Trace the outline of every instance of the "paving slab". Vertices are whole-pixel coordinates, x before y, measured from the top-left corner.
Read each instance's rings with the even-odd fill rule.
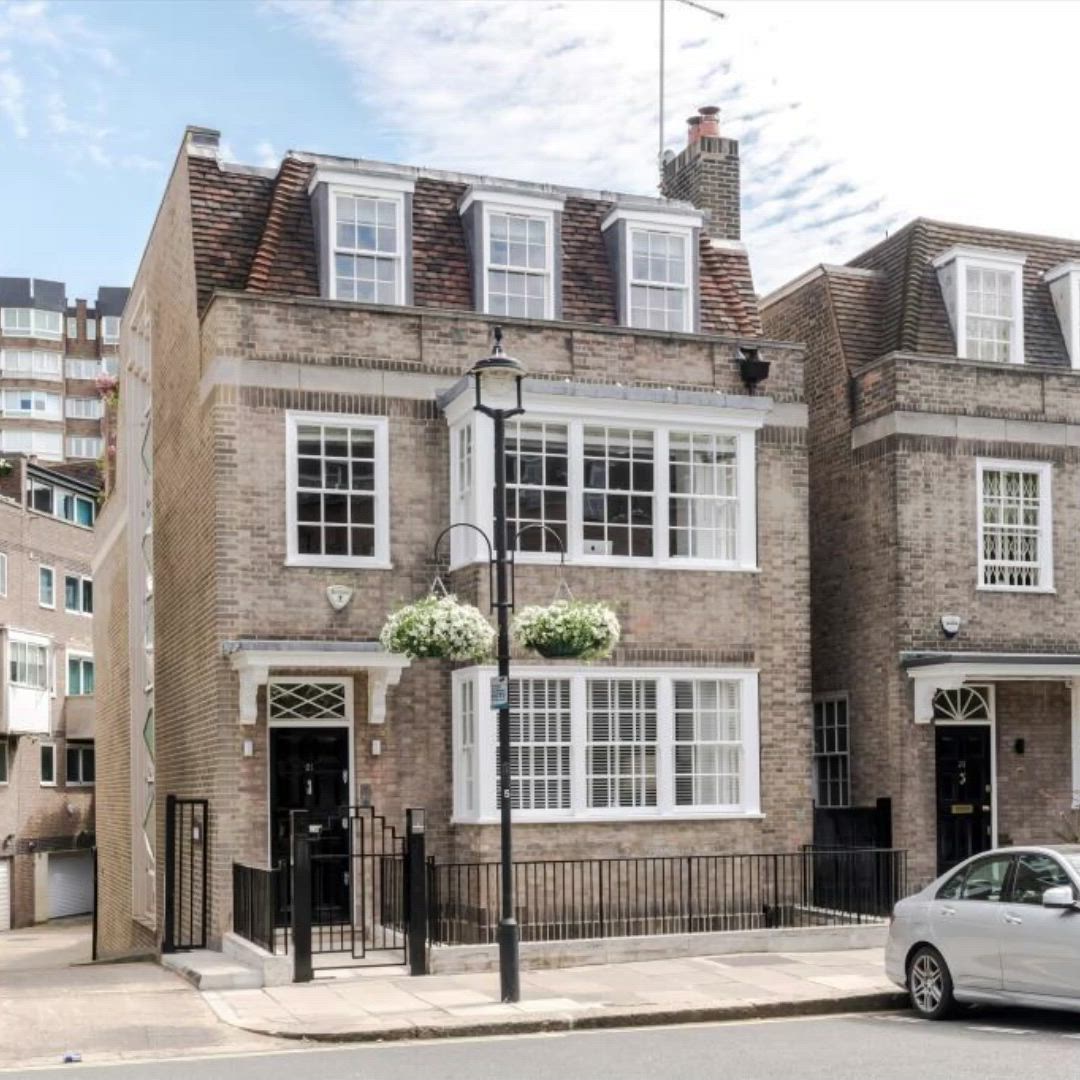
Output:
[[[653,960],[521,973],[522,1001],[513,1004],[499,1002],[498,974],[444,975],[407,978],[394,969],[381,976],[367,968],[362,976],[259,990],[220,990],[203,996],[223,1022],[263,1035],[333,1041],[354,1041],[516,1033],[687,1022],[891,1008],[902,1005],[906,998],[885,976],[882,949],[861,949],[848,952],[739,954],[671,960]]]

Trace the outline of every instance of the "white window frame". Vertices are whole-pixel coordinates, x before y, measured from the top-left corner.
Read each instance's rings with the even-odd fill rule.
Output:
[[[6,598],[8,595],[8,563],[9,561],[7,552],[0,551],[0,597]]]
[[[301,567],[353,567],[369,569],[391,569],[390,548],[389,445],[389,426],[388,417],[289,411],[285,419],[286,489],[286,520],[287,540],[285,565]],[[299,553],[296,499],[298,488],[298,426],[309,423],[368,430],[374,434],[375,522],[375,547],[373,556],[312,555]]]
[[[33,336],[33,317],[31,308],[23,308],[5,307],[0,310],[0,334],[7,336],[20,336],[29,337]]]
[[[636,402],[601,403],[594,399],[527,399],[522,421],[562,423],[568,426],[569,462],[567,563],[578,565],[757,572],[757,520],[756,432],[764,424],[764,412],[703,406],[666,407]],[[654,461],[653,517],[653,556],[593,554],[585,552],[582,507],[584,484],[584,429],[590,425],[650,431],[653,435]],[[736,486],[738,506],[735,559],[729,560],[674,556],[669,553],[669,434],[679,432],[734,436],[737,445]],[[493,523],[494,462],[490,454],[473,452],[473,523],[491,534]],[[473,411],[464,393],[446,410],[453,447],[462,426],[473,426],[473,448],[493,445],[492,420]],[[452,568],[487,558],[487,550],[475,533],[451,545]],[[514,556],[520,562],[559,562],[558,551],[521,552]],[[456,468],[450,476],[451,513],[460,521],[460,479]]]
[[[0,367],[4,376],[10,378],[31,378],[37,380],[62,382],[64,376],[63,353],[37,349],[0,349]],[[23,367],[21,360],[26,356],[30,357],[29,367]],[[20,362],[16,363],[15,357],[20,357]]]
[[[65,361],[64,370],[65,377],[70,380],[87,381],[94,381],[101,372],[101,362],[97,359],[81,357],[67,357]],[[89,375],[84,373],[91,368],[93,369]]]
[[[625,232],[621,264],[617,267],[618,283],[622,300],[622,325],[632,329],[662,334],[681,333],[695,333],[698,325],[698,254],[694,240],[694,230],[702,228],[704,216],[696,210],[678,214],[669,212],[638,210],[616,206],[602,222],[601,229],[605,231],[618,221],[625,221]],[[653,329],[633,326],[632,319],[631,289],[633,282],[633,254],[632,233],[636,230],[673,234],[684,238],[685,266],[685,325],[679,329]],[[663,283],[652,283],[659,287],[673,287]]]
[[[78,336],[78,321],[76,316],[66,316],[66,337],[70,340],[77,340]]]
[[[30,388],[5,386],[0,391],[0,412],[4,417],[23,418],[52,421],[59,421],[63,420],[62,398],[58,392]],[[9,407],[8,400],[16,397],[26,397],[30,403],[30,408]]]
[[[64,660],[65,696],[72,697],[82,697],[93,696],[93,694],[86,694],[80,686],[80,691],[77,695],[72,693],[70,677],[70,666],[72,659],[83,663],[88,662],[93,666],[94,672],[95,688],[96,690],[96,666],[92,652],[68,648],[65,652]]]
[[[337,242],[337,197],[367,198],[394,203],[395,211],[395,224],[398,246],[393,256],[395,296],[393,304],[399,306],[406,304],[406,259],[405,194],[412,191],[412,185],[402,187],[395,185],[382,186],[365,178],[364,184],[352,185],[332,184],[328,186],[328,209],[329,295],[331,299],[357,303],[376,303],[385,305],[386,301],[371,301],[355,300],[351,297],[338,297],[337,287],[336,257],[339,253]],[[352,256],[361,256],[367,253],[360,249],[341,249],[340,253]],[[371,256],[385,259],[392,257],[384,252],[373,252]]]
[[[87,317],[85,323],[86,337],[87,341],[97,341],[97,318]]]
[[[38,603],[39,607],[51,610],[56,610],[56,575],[54,567],[46,564],[39,564],[38,587]],[[47,572],[50,576],[50,582],[51,602],[47,602],[43,599],[44,595],[43,585],[44,581],[43,575]]]
[[[93,740],[78,739],[66,741],[65,746],[65,770],[64,787],[73,788],[93,787],[96,782],[96,760],[95,745]],[[85,780],[82,775],[84,771],[83,762],[83,756],[87,750],[95,755],[95,779]],[[68,756],[74,749],[79,755],[79,777],[73,780],[69,774],[68,765]]]
[[[39,774],[40,786],[45,787],[57,787],[58,760],[57,762],[56,742],[51,741],[41,741],[39,744]],[[43,758],[46,749],[51,750],[52,764],[52,780],[47,780],[44,779]]]
[[[1052,492],[1052,464],[1048,462],[1039,462],[978,458],[976,465],[977,564],[977,591],[1029,594],[1055,593],[1054,583]],[[1035,587],[984,584],[985,561],[984,557],[983,476],[986,470],[1033,473],[1039,476],[1039,585]]]
[[[27,633],[9,632],[6,654],[7,666],[5,674],[10,686],[33,690],[39,693],[52,692],[54,688],[52,665],[53,658],[49,643],[49,639]],[[45,652],[42,667],[45,682],[44,686],[19,681],[11,676],[11,665],[14,660],[18,668],[18,662],[13,655],[16,644],[27,649],[40,649]],[[27,657],[25,670],[29,671],[31,666]]]
[[[76,614],[88,617],[92,615],[92,599],[90,611],[85,610],[86,596],[86,588],[89,584],[92,598],[93,592],[93,584],[92,577],[81,574],[64,572],[64,591],[65,595],[64,606],[65,613]],[[78,583],[79,600],[80,606],[76,608],[67,607],[67,583],[71,579]]]
[[[119,342],[120,336],[121,316],[101,316],[101,340],[107,344],[115,344]]]
[[[98,436],[67,436],[65,443],[65,457],[83,460],[94,460],[100,457],[103,449],[103,439]]]
[[[758,704],[758,671],[754,669],[628,668],[518,665],[512,678],[566,679],[570,682],[571,724],[570,775],[570,809],[513,811],[518,822],[574,822],[699,819],[760,819],[760,724]],[[655,807],[592,808],[588,807],[586,747],[588,742],[587,679],[657,680],[657,803]],[[742,752],[740,783],[741,798],[739,806],[682,807],[675,804],[674,682],[685,680],[734,680],[740,684],[740,719]],[[499,821],[497,794],[497,711],[491,708],[491,680],[497,670],[489,665],[455,670],[452,675],[453,821],[462,824],[490,824]],[[464,779],[461,684],[467,680],[474,684],[476,809],[468,810]]]
[[[64,399],[64,414],[67,419],[100,420],[103,415],[103,406],[101,398],[80,396],[69,396]]]
[[[1023,271],[1027,256],[1014,252],[958,245],[951,248],[933,260],[956,339],[958,357],[985,363],[999,363],[991,360],[981,360],[970,355],[968,328],[967,275],[969,270],[976,269],[1011,274],[1012,286],[1012,328],[1008,364],[1023,364],[1025,357],[1024,330]]]
[[[8,741],[6,736],[0,739],[0,761],[3,767],[0,777],[0,787],[8,786],[10,780],[10,776],[11,762],[8,747]]]

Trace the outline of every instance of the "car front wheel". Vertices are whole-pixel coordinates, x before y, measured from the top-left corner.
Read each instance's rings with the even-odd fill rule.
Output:
[[[912,1006],[918,1015],[926,1019],[935,1020],[943,1019],[951,1013],[954,1003],[952,981],[947,965],[939,952],[930,946],[921,946],[913,956],[908,969],[908,988]]]

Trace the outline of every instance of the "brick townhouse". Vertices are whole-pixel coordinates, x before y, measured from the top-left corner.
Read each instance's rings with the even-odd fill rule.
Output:
[[[94,670],[92,631],[93,585],[90,573],[98,482],[95,464],[46,465],[14,457],[0,480],[0,888],[0,929],[23,926],[52,917],[90,912],[93,901],[92,849],[94,842]]]
[[[917,220],[844,266],[819,266],[762,300],[765,332],[805,342],[810,432],[813,675],[817,802],[820,807],[868,806],[890,799],[894,843],[911,850],[916,878],[926,879],[967,855],[997,844],[1051,841],[1070,834],[1080,783],[1080,296],[1080,242]]]
[[[432,545],[451,520],[492,526],[491,423],[473,412],[465,372],[490,351],[494,325],[504,325],[507,349],[526,365],[525,413],[510,432],[511,519],[548,524],[566,546],[565,580],[577,598],[611,601],[625,631],[613,660],[586,666],[515,655],[515,853],[523,857],[793,850],[811,838],[806,418],[799,349],[764,339],[738,219],[738,144],[719,135],[715,108],[693,118],[687,147],[665,167],[665,188],[679,199],[623,195],[292,151],[275,170],[223,162],[216,131],[188,128],[124,314],[117,482],[102,512],[98,543],[101,947],[105,955],[157,946],[162,935],[164,796],[209,798],[210,940],[230,927],[232,861],[271,866],[284,851],[290,808],[368,803],[397,823],[409,805],[428,810],[428,849],[442,858],[491,859],[499,850],[488,667],[408,660],[377,645],[386,613],[427,593],[440,562],[448,588],[487,611],[488,581],[481,544],[457,529],[435,559]],[[550,601],[560,584],[558,558],[547,532],[533,530],[518,543],[517,603]],[[625,720],[610,758],[613,784],[589,783],[585,753],[617,711]],[[330,604],[329,586],[352,590],[341,611]]]
[[[116,376],[120,321],[128,289],[102,286],[93,305],[82,299],[68,300],[64,283],[32,278],[0,277],[0,453],[32,455],[43,461],[98,459],[103,451],[102,423],[103,405],[96,381],[103,375]]]

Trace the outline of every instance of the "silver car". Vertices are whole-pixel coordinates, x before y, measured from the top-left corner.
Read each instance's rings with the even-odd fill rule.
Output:
[[[926,1019],[946,1018],[956,1002],[1023,1005],[1080,1011],[1080,844],[995,849],[968,859],[919,892],[895,904],[885,955],[888,977],[908,990],[914,1010]]]

